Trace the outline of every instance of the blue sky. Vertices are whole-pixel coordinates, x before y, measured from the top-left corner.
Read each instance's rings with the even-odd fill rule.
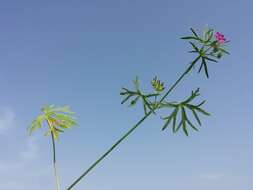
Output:
[[[195,0],[189,1],[147,0],[67,1],[9,1],[0,2],[0,21],[1,25],[0,36],[0,84],[1,88],[0,109],[0,190],[35,190],[54,189],[50,139],[44,138],[41,130],[32,137],[28,137],[26,129],[30,121],[38,114],[40,107],[46,104],[69,105],[77,114],[79,126],[61,136],[60,142],[57,144],[62,186],[66,187],[129,128],[142,116],[142,110],[128,108],[119,104],[121,100],[119,93],[122,86],[132,86],[132,80],[137,74],[145,86],[156,74],[168,85],[174,82],[193,57],[187,53],[189,46],[179,38],[189,33],[189,27],[203,28],[206,24],[225,34],[231,41],[230,48],[231,55],[210,66],[210,80],[193,71],[170,96],[177,101],[188,95],[191,90],[200,87],[203,99],[207,99],[206,109],[213,114],[210,118],[203,118],[203,126],[198,133],[191,132],[190,137],[187,138],[181,133],[175,135],[169,130],[161,132],[161,120],[154,117],[150,118],[83,181],[74,189],[94,189],[112,190],[143,189],[150,190],[157,189],[222,190],[226,189],[235,190],[241,189],[248,190],[253,189],[252,138],[253,131],[251,119],[252,115],[252,66],[251,61],[253,57],[250,43],[253,31],[252,20],[252,10],[253,4],[251,0],[234,1],[222,0],[205,1]]]

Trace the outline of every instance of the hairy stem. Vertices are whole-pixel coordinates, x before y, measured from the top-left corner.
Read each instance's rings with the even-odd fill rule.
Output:
[[[139,127],[141,123],[145,120],[151,115],[152,111],[149,111],[146,115],[139,120],[132,128],[128,131],[114,144],[97,160],[78,178],[66,189],[69,190],[70,190],[84,177],[94,168],[108,155],[125,139],[134,131]],[[190,65],[185,71],[177,80],[168,90],[159,102],[161,103],[169,94],[178,84],[191,70],[193,67],[201,57],[202,56],[198,56],[195,60],[190,63]]]

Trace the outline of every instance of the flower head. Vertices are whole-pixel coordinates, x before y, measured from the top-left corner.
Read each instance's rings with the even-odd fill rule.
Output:
[[[153,88],[156,92],[160,93],[165,89],[164,84],[164,83],[160,81],[156,76],[151,82]]]
[[[226,41],[226,40],[223,34],[219,32],[216,32],[215,35],[215,39],[221,44],[225,43]]]

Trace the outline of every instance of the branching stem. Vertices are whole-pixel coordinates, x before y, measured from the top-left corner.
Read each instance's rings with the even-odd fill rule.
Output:
[[[150,111],[146,113],[144,117],[143,117],[128,131],[114,144],[97,160],[78,178],[66,189],[69,190],[70,190],[84,177],[94,168],[108,155],[125,139],[140,126],[141,123],[145,120],[151,115],[152,111]],[[163,101],[170,93],[179,83],[191,70],[201,57],[201,55],[199,55],[195,60],[190,63],[190,65],[185,71],[177,80],[168,90],[165,94],[160,100],[159,103],[163,102]]]

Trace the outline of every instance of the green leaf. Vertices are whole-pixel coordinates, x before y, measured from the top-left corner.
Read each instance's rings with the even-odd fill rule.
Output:
[[[192,124],[188,118],[186,118],[186,121],[190,126],[191,127],[196,131],[198,131],[198,129]]]
[[[131,96],[132,95],[128,95],[121,103],[122,104],[124,104]]]
[[[54,139],[58,141],[59,139],[59,132],[55,129],[52,131]]]
[[[31,124],[28,128],[29,132],[29,136],[30,135],[36,130],[41,128],[42,126],[43,121],[45,120],[45,116],[44,115],[40,115],[35,119],[33,120]]]
[[[51,130],[49,128],[44,134],[44,136],[49,136],[51,134]]]
[[[210,42],[211,38],[212,40],[213,34],[213,30],[211,28],[207,33],[208,36],[209,34],[207,41],[206,39],[206,43]]]
[[[172,120],[172,116],[168,116],[170,117],[167,117],[167,120],[162,128],[162,130],[165,130],[168,126]]]
[[[178,108],[175,108],[173,112],[167,117],[166,117],[162,119],[167,120],[162,128],[162,130],[166,129],[172,120],[174,120],[175,116],[176,117],[178,110]]]
[[[199,38],[197,34],[193,28],[190,28],[190,29],[196,38]]]
[[[200,95],[199,90],[199,88],[197,88],[194,92],[193,90],[191,96],[181,103],[183,104],[187,104],[197,97],[198,96]]]
[[[230,55],[230,53],[224,49],[223,48],[219,48],[219,50],[226,54]]]
[[[198,73],[200,73],[204,64],[202,60],[201,64],[200,69],[199,67]]]
[[[203,105],[206,101],[207,100],[205,100],[200,103],[201,104],[196,105],[196,107],[199,107]]]
[[[177,115],[179,108],[177,108],[179,107],[175,108],[175,112],[173,118],[173,131],[175,134],[176,130],[176,125]]]
[[[56,131],[63,133],[64,131],[58,128],[55,128]]]
[[[183,121],[183,130],[186,136],[189,136],[188,131],[186,125],[185,121],[184,123]]]
[[[191,36],[187,36],[185,37],[181,37],[181,39],[186,40],[199,40],[199,38]]]
[[[177,127],[173,132],[175,133],[179,130],[183,123],[181,120],[179,124]]]
[[[191,109],[192,112],[199,125],[201,126],[201,122],[195,110],[193,109]]]
[[[197,106],[196,110],[201,113],[205,115],[210,116],[210,113],[209,113],[202,109],[198,107]]]
[[[199,52],[199,48],[194,44],[195,43],[189,42],[191,45],[195,50],[195,51]]]
[[[194,51],[196,50],[192,51],[188,51],[188,53],[198,53],[198,51]]]
[[[214,59],[208,57],[204,57],[205,59],[211,61],[212,62],[216,62],[217,64],[218,61]]]
[[[51,106],[49,111],[52,112],[56,113],[59,112],[72,115],[75,114],[74,112],[70,111],[70,107],[68,106],[58,106],[58,107],[51,105],[52,107]]]
[[[205,59],[203,59],[204,67],[206,76],[208,77],[206,78],[209,78],[208,69]]]
[[[182,120],[182,124],[183,130],[186,136],[188,136],[188,133],[186,125],[186,120],[187,118],[186,113],[184,107],[181,107]]]
[[[42,106],[41,111],[42,113],[34,120],[33,120],[29,130],[30,134],[35,130],[42,127],[42,123],[46,121],[48,125],[48,129],[45,134],[47,136],[52,133],[54,138],[57,139],[59,138],[59,132],[63,132],[63,129],[67,129],[73,127],[71,126],[77,125],[75,118],[73,116],[74,112],[70,111],[69,106],[61,106],[47,105],[43,107]],[[61,128],[56,128],[59,127]]]
[[[150,94],[144,96],[147,97],[147,98],[159,96],[161,94],[155,93],[157,94]]]

